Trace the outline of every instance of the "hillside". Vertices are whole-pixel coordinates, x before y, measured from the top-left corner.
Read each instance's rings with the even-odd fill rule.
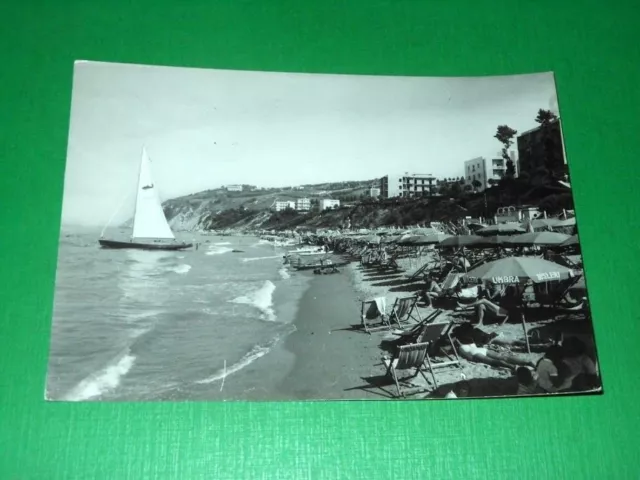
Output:
[[[358,181],[303,185],[297,188],[247,189],[241,192],[228,191],[224,189],[209,190],[169,200],[162,205],[172,227],[177,230],[193,230],[235,227],[259,227],[270,219],[271,215],[270,209],[276,201],[294,201],[299,198],[308,198],[312,200],[327,199],[338,199],[342,202],[353,202],[367,196],[371,184],[378,184],[377,180]]]
[[[537,207],[551,215],[558,213],[565,209],[573,209],[573,200],[570,187],[554,185],[552,181],[544,184],[533,184],[524,179],[508,181],[479,193],[445,186],[432,198],[398,198],[379,200],[369,198],[368,190],[373,181],[365,181],[303,186],[304,190],[278,189],[231,192],[220,190],[211,190],[167,201],[163,207],[172,227],[177,230],[252,229],[335,228],[369,228],[383,226],[409,226],[431,222],[454,222],[465,217],[492,217],[500,206],[524,204]],[[289,210],[275,212],[269,209],[275,201],[293,200],[303,197],[317,200],[324,198],[342,199],[342,206],[333,210],[300,213]]]

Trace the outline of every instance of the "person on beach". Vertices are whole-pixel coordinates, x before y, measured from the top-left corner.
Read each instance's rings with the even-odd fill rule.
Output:
[[[554,345],[549,348],[545,354],[537,363],[535,367],[537,382],[535,393],[544,393],[548,394],[558,392],[565,382],[569,375],[567,366],[563,361],[563,351],[561,345]]]
[[[566,374],[561,385],[558,388],[559,391],[576,391],[589,390],[598,387],[600,384],[596,366],[593,360],[587,354],[587,347],[581,340],[576,337],[568,337],[563,341],[562,348],[562,361],[566,368]]]
[[[469,304],[462,304],[458,303],[457,307],[462,310],[474,307],[477,318],[477,325],[482,326],[487,311],[492,314],[499,320],[501,320],[501,326],[508,320],[510,316],[520,313],[520,302],[519,293],[517,287],[512,285],[507,286],[503,285],[493,285],[488,289],[481,289],[481,293],[477,301]]]
[[[516,375],[518,382],[518,387],[516,395],[531,395],[536,393],[537,382],[531,370],[525,367],[518,367],[516,371]]]
[[[470,263],[466,258],[463,253],[459,253],[456,257],[454,264],[457,267],[466,272],[469,267],[470,269]]]
[[[488,349],[486,346],[492,343],[497,343],[498,334],[487,334],[479,329],[475,329],[472,325],[467,323],[455,328],[452,332],[452,335],[458,344],[458,350],[461,356],[469,361],[483,363],[492,366],[507,368],[512,370],[519,366],[528,366],[535,367],[534,363],[526,359],[520,358],[515,355],[495,352]],[[484,346],[479,348],[476,342]]]

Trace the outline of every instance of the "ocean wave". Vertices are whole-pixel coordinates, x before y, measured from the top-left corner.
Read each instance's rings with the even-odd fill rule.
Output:
[[[280,259],[283,257],[280,255],[277,255],[273,256],[258,257],[248,258],[243,258],[242,261],[246,263],[247,262],[258,261],[260,260],[277,259],[275,258]]]
[[[230,367],[219,370],[213,375],[203,380],[196,381],[197,384],[208,384],[220,380],[222,380],[230,375],[239,371],[265,355],[271,350],[271,346],[261,346],[257,345],[252,348],[252,350],[243,356],[242,359]]]
[[[127,352],[98,372],[91,375],[82,381],[68,393],[64,396],[63,400],[70,401],[83,401],[98,397],[117,387],[120,383],[122,378],[127,374],[135,363],[136,357]]]
[[[268,280],[264,282],[262,287],[249,295],[238,297],[230,301],[233,303],[246,304],[251,305],[259,309],[263,314],[263,318],[270,321],[275,321],[276,319],[275,313],[272,307],[273,305],[273,294],[276,288],[276,286],[270,281]]]
[[[214,245],[231,245],[231,242],[215,242]]]
[[[290,274],[289,273],[285,267],[282,267],[278,272],[282,279],[285,280],[290,278]]]
[[[171,270],[175,272],[176,273],[181,274],[185,274],[189,272],[192,267],[190,266],[192,265],[185,264],[181,264]]]
[[[207,252],[206,251],[206,255],[215,255],[228,253],[232,251],[233,249],[228,247],[216,246],[211,246]]]

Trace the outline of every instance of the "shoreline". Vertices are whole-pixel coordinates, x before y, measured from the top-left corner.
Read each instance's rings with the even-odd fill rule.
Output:
[[[381,353],[376,338],[351,329],[351,325],[359,323],[359,306],[347,267],[336,274],[326,275],[317,275],[311,281],[310,287],[302,297],[294,324],[297,329],[286,338],[281,347],[295,356],[293,367],[289,373],[278,386],[278,391],[288,399],[302,401],[325,400],[345,400],[380,399],[380,395],[358,388],[369,384],[362,378],[372,375],[385,373],[380,361]]]

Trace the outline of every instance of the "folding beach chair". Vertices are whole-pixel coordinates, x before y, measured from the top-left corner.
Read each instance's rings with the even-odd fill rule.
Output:
[[[395,383],[399,397],[405,398],[409,390],[400,386],[400,380],[405,380],[408,378],[399,379],[398,375],[398,371],[403,370],[415,369],[415,373],[410,378],[415,378],[419,373],[428,383],[428,380],[423,371],[425,360],[427,356],[428,343],[418,343],[400,346],[396,355],[392,358],[383,358],[382,360],[387,369],[386,374],[392,377]],[[411,393],[420,393],[414,389]]]
[[[456,367],[462,369],[462,365],[452,339],[451,334],[454,325],[454,321],[445,322],[431,323],[426,325],[419,338],[419,342],[428,344],[426,359],[428,369],[431,374],[436,389],[438,385],[435,374],[435,370],[445,367]],[[449,346],[453,352],[453,356],[446,353],[443,349],[444,346]],[[439,353],[447,359],[436,361],[434,357]]]
[[[409,324],[411,319],[418,323],[422,321],[421,317],[416,305],[419,298],[418,296],[407,296],[409,297],[396,298],[391,310],[389,317],[390,322],[394,321],[401,327],[405,324]]]
[[[365,331],[370,334],[373,332],[383,330],[387,330],[391,328],[390,323],[385,311],[378,306],[378,302],[375,300],[361,302],[361,324]]]

